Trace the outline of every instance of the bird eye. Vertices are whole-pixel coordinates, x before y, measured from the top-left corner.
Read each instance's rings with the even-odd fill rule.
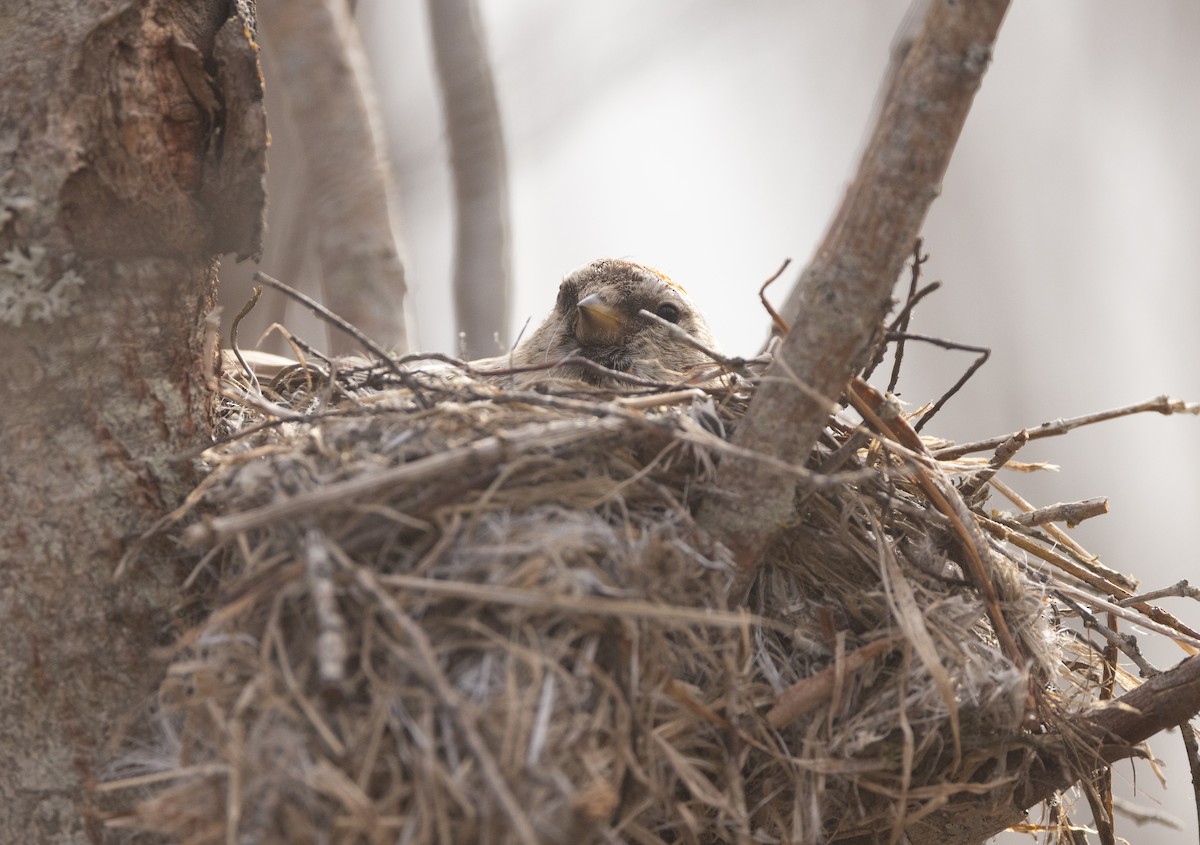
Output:
[[[565,280],[560,286],[556,304],[557,311],[562,314],[567,314],[570,310],[574,308],[578,300],[578,292],[575,286]]]
[[[681,315],[678,306],[670,302],[664,302],[657,307],[655,312],[658,316],[667,321],[673,323],[678,323]]]

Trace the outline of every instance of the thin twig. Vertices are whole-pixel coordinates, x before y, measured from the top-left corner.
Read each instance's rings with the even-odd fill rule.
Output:
[[[941,289],[943,282],[935,281],[916,291],[912,296],[907,299],[904,305],[888,327],[888,331],[906,331],[908,317],[911,312],[924,298]],[[905,324],[903,328],[900,324],[903,320]]]
[[[765,295],[768,287],[781,277],[791,262],[791,258],[785,258],[778,270],[763,283],[759,290],[760,301],[770,317],[775,330],[781,335],[787,335],[790,326],[771,304]]]
[[[1169,814],[1157,809],[1133,804],[1132,802],[1114,796],[1113,801],[1114,809],[1123,816],[1139,826],[1147,824],[1155,824],[1176,830],[1184,830],[1183,821]]]
[[[256,375],[243,356],[238,343],[238,332],[240,324],[245,316],[254,308],[262,294],[262,287],[255,286],[252,290],[251,296],[231,322],[230,333],[231,350],[254,388],[261,393],[261,387]]]
[[[918,237],[914,242],[910,267],[910,287],[904,305],[893,320],[888,331],[907,331],[912,311],[918,301],[917,288],[921,273],[920,267],[928,260],[928,255],[921,257],[922,238]],[[887,393],[894,393],[898,380],[904,352],[904,341],[902,337],[897,343],[894,355],[893,365],[887,388]],[[886,351],[887,339],[886,334],[881,340],[875,358],[862,374],[863,380],[869,380],[876,367],[882,362]]]
[[[832,696],[837,679],[859,671],[875,659],[892,650],[898,641],[894,638],[887,638],[871,642],[841,657],[839,661],[794,683],[776,696],[775,703],[766,716],[767,723],[774,729],[779,730],[822,704]]]
[[[509,348],[508,357],[510,371],[515,368],[515,350],[520,344],[531,322],[531,316],[527,316],[517,336]],[[510,379],[510,387],[515,387],[515,380]]]
[[[415,400],[426,409],[432,405],[425,396],[418,381],[392,358],[390,353],[355,326],[310,297],[280,281],[258,270],[254,275],[255,279],[271,286],[305,306],[314,314],[353,338],[390,368],[400,379],[403,385],[413,392]]]
[[[986,485],[1003,466],[1007,464],[1028,441],[1028,434],[1022,429],[997,447],[996,451],[986,467],[977,472],[964,483],[960,491],[965,501],[970,505],[974,505],[981,498]]]
[[[1050,523],[1042,526],[1042,530],[1057,544],[1069,551],[1080,564],[1112,584],[1118,584],[1128,592],[1135,590],[1139,582],[1125,574],[1100,563],[1098,556],[1087,551],[1068,533],[1057,525]],[[1033,505],[1001,479],[995,477],[990,480],[990,485],[1024,512],[1030,512],[1036,509]]]
[[[312,298],[263,272],[259,271],[254,274],[255,280],[270,285],[308,308],[314,314],[353,338],[367,350],[383,361],[392,361],[390,353],[352,324]]]
[[[1179,727],[1188,763],[1197,815],[1198,829],[1200,831],[1200,746],[1197,742],[1197,734],[1190,721],[1186,720],[1180,723]]]
[[[222,386],[219,392],[222,396],[235,403],[251,407],[257,410],[265,416],[287,421],[301,422],[311,419],[307,414],[295,412],[283,406],[268,400],[260,393],[253,393],[243,390],[236,390],[229,386]],[[205,449],[210,448],[212,444],[205,445]]]
[[[1142,655],[1135,636],[1118,633],[1112,628],[1100,622],[1098,618],[1060,588],[1055,590],[1056,597],[1075,612],[1081,619],[1089,630],[1094,630],[1102,636],[1110,646],[1120,650],[1138,667],[1143,677],[1151,677],[1159,671]]]
[[[698,340],[680,326],[665,319],[656,314],[645,309],[640,309],[639,314],[664,328],[673,338],[682,342],[703,353],[726,369],[732,371],[739,371],[745,369],[747,363],[745,359],[738,357],[728,357]]]
[[[886,336],[890,340],[914,340],[929,343],[950,350],[976,352],[978,356],[959,379],[924,413],[914,426],[915,431],[920,432],[924,426],[966,383],[971,377],[990,357],[991,352],[989,348],[966,344],[926,335],[897,331],[889,331]]]
[[[1011,518],[996,514],[994,519],[978,514],[980,524],[995,536],[1033,554],[1093,588],[1102,594],[1119,598],[1130,596],[1132,587],[1137,583],[1122,577],[1111,577],[1119,574],[1106,567],[1096,565],[1093,557],[1087,555],[1086,551],[1062,544],[1059,537],[1063,532],[1055,533],[1056,526],[1047,523],[1035,530],[1015,522]],[[1160,621],[1173,626],[1182,626],[1181,632],[1190,635],[1195,633],[1163,611],[1163,617]],[[1141,603],[1138,607],[1151,616],[1159,608]],[[1059,554],[1057,550],[1064,550],[1070,553],[1069,558]]]
[[[488,363],[511,357],[507,355],[500,358],[483,359],[469,362],[459,358],[439,353],[414,353],[395,359],[397,364],[403,365],[420,361],[432,361],[448,364],[476,379],[494,379],[501,376],[550,370],[562,366],[578,367],[605,378],[623,382],[635,387],[656,391],[679,387],[682,382],[661,382],[638,377],[626,372],[611,369],[583,356],[570,356],[537,364],[503,367],[481,366],[481,361]],[[729,359],[744,366],[761,363],[760,359]],[[598,389],[593,392],[607,395],[614,393],[613,389]]]
[[[1060,418],[1026,429],[1030,440],[1064,434],[1076,428],[1138,413],[1155,412],[1165,415],[1184,413],[1200,416],[1200,404],[1173,399],[1165,394],[1151,399],[1128,406],[1070,418]],[[940,460],[949,460],[974,452],[990,450],[1004,442],[1012,434],[1007,434],[976,441],[945,447],[934,451],[934,457]]]
[[[1086,796],[1101,845],[1116,845],[1115,832],[1113,828],[1111,800],[1111,769],[1104,768],[1080,780],[1079,786]]]
[[[470,468],[474,469],[502,462],[513,455],[527,449],[550,450],[604,432],[614,432],[625,424],[618,416],[601,419],[569,419],[527,425],[504,434],[482,438],[464,446],[377,472],[367,473],[312,489],[281,501],[204,521],[191,526],[184,533],[184,541],[193,546],[211,546],[242,532],[281,520],[293,518],[336,503],[351,503],[359,497],[393,486],[410,485]]]
[[[1165,637],[1185,644],[1194,650],[1200,650],[1200,635],[1193,631],[1188,631],[1185,625],[1182,631],[1163,623],[1154,620],[1138,608],[1126,608],[1093,594],[1064,582],[1055,585],[1055,590],[1065,595],[1069,595],[1079,601],[1086,602],[1098,612],[1107,612],[1121,617],[1147,630]]]
[[[1105,496],[1076,502],[1060,503],[1017,515],[1012,519],[1019,524],[1034,526],[1050,522],[1065,522],[1070,528],[1087,519],[1108,513],[1108,500]]]
[[[94,788],[95,792],[102,793],[131,788],[142,788],[174,780],[223,776],[228,774],[228,765],[224,763],[204,763],[163,771],[149,773],[97,784]],[[110,826],[120,826],[109,821]]]
[[[404,590],[441,596],[451,596],[474,602],[544,610],[549,609],[583,615],[671,621],[681,625],[698,625],[719,628],[740,628],[747,625],[759,626],[790,635],[794,628],[781,622],[741,611],[728,611],[663,604],[644,600],[612,598],[590,595],[568,595],[557,591],[525,587],[507,587],[494,584],[475,584],[458,581],[448,581],[396,573],[378,575],[380,583]]]
[[[1085,791],[1092,811],[1094,823],[1101,840],[1101,845],[1116,845],[1112,799],[1112,769],[1107,767],[1080,781]],[[1119,657],[1120,652],[1115,643],[1110,642],[1103,652],[1102,675],[1098,701],[1107,702],[1113,699],[1115,690]],[[1108,627],[1116,633],[1118,626],[1118,619],[1112,614],[1108,614]]]
[[[1151,601],[1166,597],[1185,597],[1200,600],[1200,588],[1192,586],[1184,579],[1168,587],[1132,596],[1119,602],[1123,607]]]
[[[995,520],[976,514],[977,519],[980,525],[995,536],[1031,553],[1081,581],[1099,593],[1112,597],[1118,601],[1130,597],[1130,591],[1081,562],[1077,563],[1047,548],[1026,534],[1030,530],[1026,526],[1005,525],[1002,520]],[[1140,624],[1151,621],[1173,632],[1165,635],[1173,639],[1185,638],[1200,644],[1200,634],[1169,613],[1154,605],[1144,602],[1139,602],[1128,606],[1143,614],[1143,618],[1129,617]]]

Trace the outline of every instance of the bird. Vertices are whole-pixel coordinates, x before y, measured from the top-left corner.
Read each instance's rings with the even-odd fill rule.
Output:
[[[688,384],[713,378],[714,358],[642,312],[647,311],[676,326],[708,350],[718,351],[711,327],[680,285],[657,269],[622,259],[608,258],[591,261],[566,275],[560,285],[555,306],[542,323],[507,355],[471,362],[476,371],[503,370],[504,374],[486,377],[495,384],[526,388],[559,381],[578,382],[607,390],[630,386],[631,381],[580,362],[591,361],[605,369],[659,384]]]
[[[723,375],[719,350],[710,326],[682,287],[656,268],[622,259],[606,258],[592,261],[567,274],[560,284],[555,307],[536,329],[507,354],[464,362],[436,362],[445,356],[431,356],[433,363],[420,366],[419,371],[452,384],[471,378],[500,389],[572,390],[581,387],[611,391],[655,385],[695,385],[708,383]],[[250,351],[242,351],[244,361],[256,375],[269,380],[276,393],[299,374],[310,388],[315,365]],[[348,356],[337,359],[339,380],[356,383],[380,365],[360,356]],[[223,369],[235,373],[243,368],[231,350],[223,350]]]

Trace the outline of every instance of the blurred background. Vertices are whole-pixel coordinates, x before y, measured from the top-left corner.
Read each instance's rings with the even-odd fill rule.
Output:
[[[610,0],[572,4],[545,0],[478,0],[478,29],[490,66],[507,159],[508,258],[513,288],[502,339],[470,337],[471,350],[493,355],[548,312],[563,274],[595,257],[620,256],[655,265],[687,287],[729,354],[753,355],[769,328],[756,290],[787,256],[795,262],[771,295],[780,304],[813,250],[854,171],[907,0],[719,2],[715,0]],[[1168,394],[1200,402],[1200,49],[1200,5],[1190,0],[1134,4],[1110,0],[1014,3],[925,232],[925,278],[946,286],[919,306],[911,329],[993,349],[992,358],[925,431],[964,441]],[[446,129],[426,3],[415,0],[358,0],[355,11],[377,96],[407,285],[408,347],[455,353],[463,348],[452,305],[455,210]],[[1061,472],[1008,479],[1037,505],[1107,495],[1112,513],[1076,528],[1075,535],[1108,565],[1140,577],[1145,590],[1200,576],[1191,525],[1200,516],[1200,419],[1142,414],[1028,445],[1019,457],[1061,464]],[[1173,733],[1152,743],[1170,781],[1165,791],[1145,764],[1117,766],[1115,780],[1125,798],[1178,818],[1182,831],[1118,820],[1118,833],[1167,845],[1196,842],[1196,814],[1180,739]],[[936,399],[968,367],[969,354],[909,347],[900,398],[914,406]],[[294,224],[278,216],[304,212],[287,201],[285,166],[272,157],[272,227],[262,270],[283,274],[281,252],[271,241]],[[1200,628],[1200,605],[1166,598],[1165,607]],[[1147,656],[1164,669],[1185,655],[1162,647]],[[276,147],[287,146],[283,128],[272,122]]]

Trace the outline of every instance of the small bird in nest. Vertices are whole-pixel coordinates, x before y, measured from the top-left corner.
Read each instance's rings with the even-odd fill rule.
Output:
[[[523,340],[510,354],[471,363],[478,370],[502,369],[519,371],[490,377],[499,384],[526,387],[558,380],[575,381],[606,388],[630,386],[633,382],[588,366],[586,362],[642,380],[665,384],[695,383],[713,378],[714,358],[700,348],[716,351],[717,345],[708,324],[682,288],[656,269],[621,259],[598,259],[568,274],[560,286],[555,308],[527,339]],[[672,324],[699,343],[694,345],[643,311]],[[533,366],[541,369],[520,371]]]
[[[621,259],[598,259],[570,273],[561,282],[555,308],[544,321],[509,354],[467,362],[475,375],[499,387],[519,388],[588,385],[605,389],[637,387],[639,381],[670,385],[692,385],[709,382],[721,375],[720,354],[708,324],[680,285],[656,269]],[[270,386],[278,391],[300,376],[307,382],[312,376],[313,368],[282,357],[249,351],[242,353],[251,369],[260,377],[274,378]],[[373,369],[370,360],[347,356],[338,361],[342,379],[355,377],[346,374]],[[232,370],[240,368],[234,353],[225,350],[225,366]],[[453,368],[423,367],[427,372],[453,373]]]

